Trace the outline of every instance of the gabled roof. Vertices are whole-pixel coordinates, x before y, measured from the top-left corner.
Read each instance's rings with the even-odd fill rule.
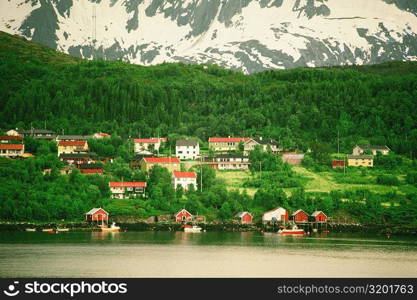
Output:
[[[359,147],[364,150],[390,150],[390,148],[389,148],[385,145],[357,145],[357,147]]]
[[[177,212],[175,216],[178,216],[180,213],[185,212],[191,215],[193,215],[185,209],[181,209],[181,210]]]
[[[81,169],[81,173],[86,174],[102,174],[103,172],[103,168],[96,168],[94,169]]]
[[[160,142],[160,140],[158,139],[151,138],[147,139],[146,138],[142,139],[134,139],[134,143],[155,143],[155,144]]]
[[[109,186],[112,188],[119,187],[146,187],[147,185],[147,183],[145,182],[109,182]]]
[[[299,209],[293,213],[292,216],[294,216],[300,213],[300,212],[304,212],[307,216],[308,215],[304,210],[300,209]]]
[[[82,169],[103,169],[103,166],[99,164],[93,164],[83,163],[85,164],[81,164],[80,167]]]
[[[373,155],[348,155],[347,158],[350,159],[373,159]]]
[[[287,211],[285,208],[281,207],[277,207],[273,209],[266,212],[264,212],[264,214],[276,211],[277,210],[282,209],[286,211]]]
[[[55,132],[50,130],[42,129],[34,129],[30,130],[19,130],[17,131],[21,134],[55,134]]]
[[[219,154],[214,157],[215,158],[235,158],[248,159],[248,157],[246,156],[244,156],[240,154]]]
[[[61,153],[59,157],[61,159],[68,159],[87,158],[92,159],[92,155],[89,153]]]
[[[94,134],[102,137],[110,137],[112,136],[106,133],[98,132]]]
[[[239,142],[243,141],[243,142],[248,141],[252,138],[246,138],[240,137],[234,138],[230,137],[224,138],[226,137],[210,137],[209,140],[209,142]]]
[[[322,214],[327,217],[328,216],[321,211],[315,211],[310,215],[313,217],[315,217],[321,213]]]
[[[250,142],[252,140],[261,145],[273,145],[277,146],[278,145],[276,141],[271,139],[255,138],[251,139],[250,139],[246,142]]]
[[[108,214],[104,209],[100,208],[94,208],[92,209],[86,213],[86,215],[90,215],[95,213],[100,210],[103,210],[108,216]]]
[[[197,176],[195,172],[186,172],[174,171],[173,174],[175,178],[196,178]]]
[[[82,140],[86,140],[92,137],[93,136],[77,135],[58,135],[56,139],[62,141]]]
[[[60,141],[58,145],[61,146],[84,146],[86,145],[86,141],[84,140],[70,141],[72,140],[66,140],[64,141]]]
[[[245,214],[249,214],[252,218],[252,214],[246,211],[242,212],[240,212],[236,214],[236,217],[240,218],[244,216]]]
[[[179,146],[198,146],[198,144],[199,144],[197,140],[177,140],[176,143],[177,148]]]
[[[166,157],[144,157],[143,160],[147,163],[158,163],[163,164],[176,163],[180,163],[180,161],[178,158]]]
[[[22,144],[0,144],[0,150],[22,150],[24,145]]]
[[[5,136],[0,136],[0,140],[23,140],[23,137],[21,136],[17,136],[3,135]]]

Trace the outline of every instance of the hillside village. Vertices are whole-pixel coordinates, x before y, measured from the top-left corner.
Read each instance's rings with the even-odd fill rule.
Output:
[[[269,165],[272,157],[272,164],[281,165],[290,173],[292,168],[303,168],[303,158],[312,156],[313,150],[309,149],[306,153],[295,151],[288,151],[280,147],[277,141],[259,136],[253,138],[245,137],[211,137],[202,145],[200,139],[178,138],[168,146],[169,137],[130,138],[123,141],[130,148],[129,169],[133,172],[140,172],[141,181],[114,174],[111,167],[115,163],[115,157],[98,155],[96,146],[111,140],[112,136],[106,133],[98,132],[91,135],[59,135],[51,130],[42,129],[20,130],[7,130],[0,138],[0,156],[10,160],[35,158],[37,154],[28,152],[25,143],[36,141],[42,144],[56,145],[56,155],[61,164],[58,170],[51,168],[45,168],[41,171],[45,177],[57,171],[63,176],[69,176],[74,172],[78,172],[84,176],[105,176],[110,196],[113,202],[110,206],[123,206],[122,202],[137,199],[144,201],[149,197],[148,187],[155,167],[164,169],[169,176],[171,188],[180,199],[187,193],[187,198],[199,197],[191,193],[204,193],[206,188],[204,175],[205,169],[221,176],[225,174],[253,174],[251,178],[259,184],[244,182],[249,186],[261,187],[264,181],[279,186],[281,181],[268,178],[277,167]],[[327,218],[329,213],[318,210],[326,207],[320,204],[304,206],[301,202],[298,207],[285,207],[287,200],[275,200],[276,195],[271,193],[268,205],[262,206],[271,210],[256,209],[252,212],[249,206],[241,205],[235,208],[229,207],[226,216],[215,215],[208,218],[215,221],[218,217],[243,224],[255,222],[269,223],[274,222],[290,222],[298,224],[325,223],[333,218]],[[390,148],[384,145],[355,145],[352,150],[352,154],[344,155],[340,154],[328,161],[328,168],[335,170],[359,169],[363,171],[376,166],[374,162],[375,158],[390,155]],[[196,207],[185,201],[182,208],[167,214],[163,209],[151,214],[142,215],[142,220],[149,222],[162,221],[192,222],[208,220]],[[267,157],[265,162],[255,156],[263,154]],[[100,208],[100,213],[107,214],[106,221],[108,218],[108,212]],[[247,208],[247,211],[237,211],[238,208]],[[258,197],[255,190],[254,200]],[[115,216],[119,215],[116,209]]]

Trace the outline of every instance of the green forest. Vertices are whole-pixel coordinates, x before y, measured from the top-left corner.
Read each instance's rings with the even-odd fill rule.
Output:
[[[13,129],[47,128],[61,134],[92,134],[99,131],[111,134],[112,138],[102,142],[90,141],[91,150],[99,155],[115,157],[115,163],[105,166],[105,176],[84,176],[77,171],[67,176],[58,172],[63,166],[56,154],[56,144],[25,138],[26,151],[36,154],[36,158],[21,160],[0,159],[0,220],[79,220],[91,207],[102,206],[117,215],[133,215],[139,218],[175,211],[185,206],[192,212],[224,220],[232,218],[238,211],[249,210],[257,214],[280,205],[290,209],[323,210],[330,214],[341,214],[363,223],[396,224],[416,229],[417,195],[413,190],[397,193],[376,193],[370,190],[336,191],[328,193],[307,193],[304,189],[305,182],[280,158],[269,153],[254,152],[250,156],[254,167],[259,160],[265,167],[261,175],[255,167],[251,169],[254,180],[246,183],[247,187],[257,187],[257,192],[251,197],[245,192],[227,189],[223,181],[209,168],[202,170],[204,190],[176,191],[172,188],[170,175],[166,169],[156,167],[148,174],[129,168],[129,162],[133,155],[128,138],[159,136],[194,137],[205,143],[211,136],[262,136],[274,139],[286,150],[313,151],[307,156],[305,168],[318,172],[328,167],[329,153],[336,152],[338,135],[341,153],[349,153],[355,144],[388,145],[395,154],[389,162],[382,161],[382,170],[375,184],[391,186],[401,183],[416,186],[417,128],[417,62],[394,62],[378,65],[268,71],[251,75],[246,75],[212,65],[163,64],[149,67],[134,65],[119,61],[86,61],[63,54],[23,39],[0,32],[0,127],[2,132]],[[142,180],[148,177],[148,199],[128,199],[122,203],[110,199],[109,180]],[[397,182],[395,176],[397,166],[408,174]],[[44,168],[52,169],[51,174],[43,175]],[[283,188],[292,188],[291,193],[285,193]]]

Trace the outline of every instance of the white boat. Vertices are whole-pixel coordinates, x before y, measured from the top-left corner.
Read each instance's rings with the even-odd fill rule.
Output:
[[[296,226],[294,226],[290,229],[279,229],[277,233],[281,235],[304,235],[304,233],[305,233],[303,229],[300,229]]]
[[[183,226],[184,228],[184,232],[201,232],[202,230],[202,228],[198,226],[194,225],[193,226],[189,225],[185,225]]]
[[[57,231],[62,232],[68,232],[69,230],[69,228],[57,228]]]
[[[30,232],[35,232],[36,230],[36,228],[26,228],[25,231]]]
[[[110,227],[106,227],[102,226],[101,229],[102,232],[118,232],[120,231],[120,227],[115,225],[115,223],[113,222]]]

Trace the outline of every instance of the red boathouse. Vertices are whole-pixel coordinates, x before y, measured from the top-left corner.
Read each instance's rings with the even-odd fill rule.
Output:
[[[106,222],[107,224],[109,215],[104,209],[100,208],[94,208],[87,212],[86,215],[86,221],[95,222]]]
[[[187,209],[181,209],[175,216],[175,218],[176,222],[191,221],[193,220],[193,215],[186,210]]]
[[[248,212],[241,212],[236,215],[236,216],[239,220],[241,224],[251,224],[253,220],[253,216]]]
[[[327,218],[329,218],[321,211],[314,211],[311,216],[312,217],[312,221],[317,222],[327,222]]]
[[[307,223],[309,218],[308,214],[304,211],[300,209],[299,209],[292,214],[292,218],[295,223]]]

